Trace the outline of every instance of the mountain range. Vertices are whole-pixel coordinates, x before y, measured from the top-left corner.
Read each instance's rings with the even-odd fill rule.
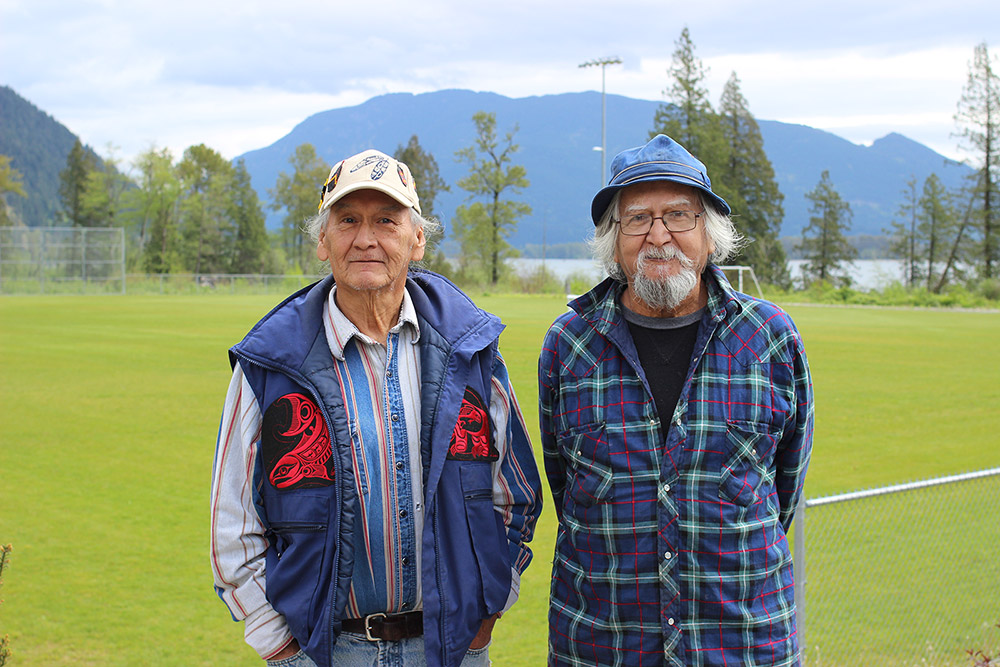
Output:
[[[601,175],[601,93],[590,92],[511,98],[488,92],[446,90],[420,94],[397,93],[381,95],[356,106],[333,109],[309,116],[276,143],[241,155],[265,206],[280,172],[292,170],[288,160],[297,146],[308,141],[329,164],[373,146],[390,154],[416,134],[423,149],[433,155],[450,190],[439,194],[434,209],[447,228],[456,208],[467,200],[467,194],[455,185],[468,171],[468,165],[455,159],[455,152],[475,142],[474,112],[495,112],[499,137],[511,131],[519,148],[512,159],[525,167],[531,186],[512,196],[531,205],[533,212],[522,220],[510,240],[515,247],[583,241],[592,228],[589,212],[591,199],[606,179]],[[852,234],[881,235],[897,211],[906,182],[915,176],[919,188],[927,176],[936,172],[947,188],[958,187],[971,169],[895,132],[867,146],[857,145],[830,133],[801,125],[757,120],[784,199],[783,236],[798,236],[810,217],[805,194],[816,186],[824,169],[829,170],[836,189],[853,210]],[[59,173],[76,138],[72,131],[4,85],[0,87],[0,153],[12,156],[12,166],[21,172],[28,197],[8,196],[8,201],[29,226],[58,224],[61,216],[58,193]],[[618,151],[647,142],[659,102],[607,94],[607,165]],[[269,229],[280,227],[282,213],[266,209]]]
[[[604,181],[601,172],[601,93],[590,92],[511,98],[488,92],[448,90],[419,94],[384,94],[352,107],[334,109],[310,116],[274,144],[242,155],[257,191],[265,201],[280,172],[291,170],[287,159],[298,145],[309,141],[329,164],[371,147],[390,154],[416,134],[423,149],[435,156],[442,177],[452,189],[439,195],[434,210],[446,225],[457,207],[466,201],[467,193],[454,184],[468,172],[468,165],[455,159],[455,152],[475,143],[474,113],[481,110],[496,113],[498,137],[515,130],[514,141],[520,146],[512,161],[525,167],[531,187],[512,197],[530,204],[533,212],[522,220],[510,240],[515,247],[533,244],[582,241],[592,228],[589,203]],[[784,199],[783,236],[798,236],[809,221],[809,204],[804,195],[816,186],[824,169],[829,170],[835,188],[851,206],[854,218],[850,234],[882,235],[898,209],[906,180],[916,176],[919,189],[927,176],[936,172],[947,187],[957,187],[971,170],[900,134],[892,133],[867,146],[857,145],[830,133],[801,125],[758,119],[766,149]],[[619,151],[647,142],[659,102],[606,95],[607,165]],[[269,213],[268,228],[280,226],[280,213]]]

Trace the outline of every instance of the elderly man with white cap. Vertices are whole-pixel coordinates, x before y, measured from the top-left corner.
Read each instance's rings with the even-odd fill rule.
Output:
[[[593,198],[594,250],[611,276],[574,302],[547,332],[539,361],[540,417],[545,466],[559,520],[549,610],[549,666],[613,665],[648,666],[738,665],[744,667],[798,664],[791,557],[786,537],[803,484],[811,448],[813,417],[812,387],[801,338],[789,316],[773,304],[734,291],[718,266],[741,244],[726,202],[714,192],[703,164],[670,138],[660,134],[643,146],[622,152],[612,162],[612,181]]]
[[[218,435],[211,496],[211,559],[216,589],[236,620],[244,620],[246,641],[271,665],[422,665],[450,667],[489,665],[488,646],[494,622],[517,598],[521,573],[532,558],[528,547],[541,506],[540,481],[525,428],[498,345],[502,325],[443,277],[410,266],[422,258],[430,222],[424,219],[408,167],[373,149],[338,162],[322,189],[319,214],[307,225],[332,275],[286,298],[229,351],[233,372]]]

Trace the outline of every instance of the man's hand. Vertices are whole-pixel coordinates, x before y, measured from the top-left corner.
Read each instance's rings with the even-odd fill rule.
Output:
[[[475,650],[480,649],[486,646],[490,643],[492,631],[496,621],[500,615],[499,613],[491,617],[484,620],[477,634],[470,645],[470,650]]]
[[[268,658],[271,660],[280,660],[292,657],[300,651],[300,647],[295,639],[291,639],[293,640],[284,648],[276,654]]]

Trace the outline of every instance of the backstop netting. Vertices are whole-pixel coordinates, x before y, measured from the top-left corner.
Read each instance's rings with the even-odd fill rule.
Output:
[[[125,293],[125,238],[123,228],[48,227],[44,228],[0,227],[0,294],[80,294]]]

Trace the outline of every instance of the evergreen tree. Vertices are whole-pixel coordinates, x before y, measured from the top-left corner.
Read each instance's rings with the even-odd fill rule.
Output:
[[[917,221],[917,233],[922,242],[925,265],[924,273],[927,290],[939,291],[943,282],[934,279],[935,267],[944,261],[948,246],[953,237],[956,224],[956,216],[948,192],[936,174],[931,174],[924,182],[922,194],[918,202]]]
[[[811,203],[811,215],[809,224],[803,231],[803,237],[799,248],[807,262],[803,266],[803,276],[807,284],[814,281],[835,282],[846,285],[851,282],[841,263],[853,260],[858,252],[848,241],[844,233],[850,229],[852,215],[849,204],[843,200],[834,187],[828,171],[824,170],[816,187],[805,196]]]
[[[720,171],[710,172],[715,189],[727,200],[734,212],[733,219],[736,226],[750,242],[733,261],[752,266],[757,277],[764,282],[785,287],[791,286],[785,253],[779,239],[780,229],[784,213],[782,203],[784,198],[777,185],[773,167],[765,152],[761,131],[741,92],[739,79],[734,71],[724,89],[720,104],[721,135],[728,149],[726,162]]]
[[[85,150],[80,141],[76,140],[67,157],[65,168],[59,174],[60,185],[59,192],[65,215],[70,225],[76,227],[85,227],[94,226],[95,221],[88,216],[83,207],[82,200],[88,175],[97,168],[96,160],[91,152]]]
[[[451,190],[449,185],[441,178],[438,165],[433,155],[425,151],[420,144],[417,135],[413,134],[406,146],[399,145],[392,157],[408,165],[410,169],[421,206],[422,215],[426,218],[436,217],[434,207],[438,193]],[[434,239],[428,236],[423,264],[433,270],[447,274],[450,268],[443,253],[438,247],[440,239],[436,233]]]
[[[93,221],[95,226],[112,227],[118,225],[118,214],[121,208],[123,195],[130,185],[129,177],[118,169],[120,161],[115,154],[115,148],[109,145],[108,154],[103,160],[100,167],[91,171],[87,174],[80,202],[81,209],[85,218]]]
[[[16,217],[10,208],[6,198],[8,194],[15,194],[22,197],[26,196],[22,182],[22,177],[19,171],[11,166],[11,157],[0,153],[0,227],[14,226]]]
[[[963,280],[968,277],[964,275],[963,266],[972,266],[980,255],[974,248],[970,239],[971,231],[976,224],[978,197],[985,173],[981,169],[970,183],[958,193],[950,197],[953,202],[964,201],[964,210],[959,216],[957,204],[953,209],[956,220],[956,230],[949,242],[950,246],[944,259],[944,266],[932,291],[940,292],[951,276]]]
[[[917,190],[916,177],[911,175],[902,192],[903,200],[890,227],[883,230],[889,237],[889,250],[894,256],[903,260],[903,267],[904,283],[907,288],[914,288],[920,279],[920,274],[917,239],[917,220],[919,204],[919,196]]]
[[[319,193],[330,171],[330,166],[318,156],[312,144],[305,143],[298,146],[290,157],[289,162],[293,170],[291,176],[283,172],[279,174],[274,188],[267,191],[272,200],[270,207],[273,211],[285,210],[286,214],[282,222],[282,241],[288,257],[303,271],[310,271],[315,265],[315,257],[312,246],[307,244],[301,229],[301,224],[316,213],[319,201]]]
[[[441,178],[438,164],[433,155],[425,151],[419,143],[418,136],[413,134],[406,146],[398,146],[393,156],[396,160],[403,162],[409,167],[421,205],[421,210],[424,217],[435,216],[434,206],[438,193],[451,190],[448,184]]]
[[[469,164],[470,173],[457,184],[469,193],[468,201],[481,196],[487,201],[460,206],[456,212],[454,235],[461,244],[463,268],[469,271],[474,266],[481,268],[490,284],[495,285],[500,279],[505,258],[517,254],[505,240],[515,229],[519,218],[530,213],[532,209],[528,204],[503,198],[508,192],[515,193],[529,186],[524,166],[511,164],[513,155],[519,148],[513,141],[517,126],[501,140],[497,137],[495,113],[479,111],[472,117],[476,127],[476,139],[474,145],[456,152],[456,158]]]
[[[269,273],[274,267],[270,266],[269,241],[265,224],[265,217],[256,192],[252,186],[250,176],[246,169],[244,161],[240,159],[233,170],[231,184],[230,209],[229,216],[232,221],[235,235],[230,256],[230,263],[227,270],[231,273]]]
[[[688,28],[684,27],[680,36],[675,43],[671,67],[667,70],[671,83],[663,92],[671,104],[662,104],[655,114],[651,137],[661,133],[674,139],[705,164],[709,174],[714,174],[725,162],[726,147],[719,130],[719,122],[712,108],[705,82],[708,70],[695,54],[695,47]]]
[[[977,194],[980,202],[979,211],[981,242],[981,272],[984,278],[990,279],[997,275],[997,263],[1000,259],[1000,241],[997,228],[998,217],[996,209],[1000,201],[1000,81],[985,43],[981,43],[975,47],[973,60],[970,64],[968,78],[961,97],[955,119],[967,148],[974,152],[977,165]]]

